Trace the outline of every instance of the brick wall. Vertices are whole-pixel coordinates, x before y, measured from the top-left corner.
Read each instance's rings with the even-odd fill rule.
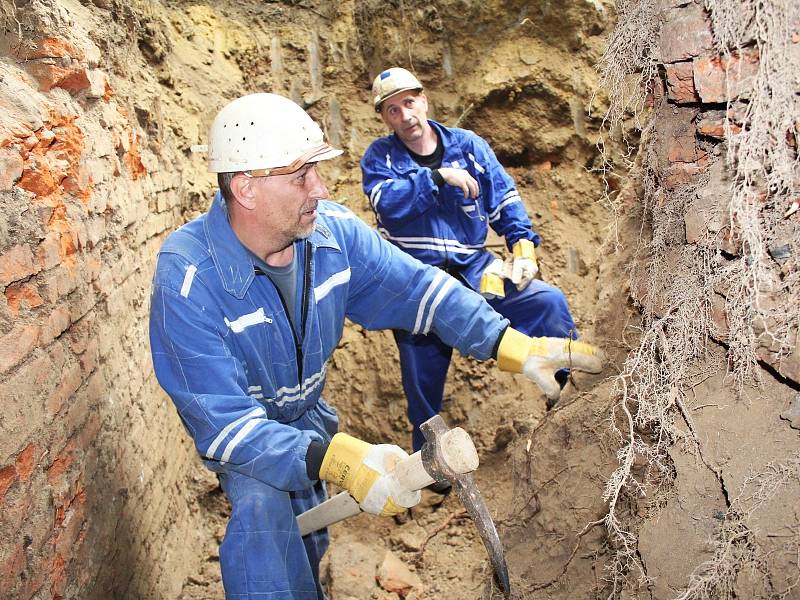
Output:
[[[741,242],[731,233],[729,209],[733,169],[726,159],[728,148],[726,136],[741,132],[747,104],[751,99],[760,64],[759,49],[754,39],[745,43],[741,49],[723,54],[715,48],[711,20],[702,2],[681,0],[667,3],[662,15],[663,22],[658,47],[659,77],[653,82],[652,105],[655,110],[651,158],[659,194],[666,198],[681,193],[689,187],[701,185],[701,189],[687,205],[684,216],[685,243],[722,250],[722,259],[738,260],[742,255]],[[795,340],[794,352],[780,352],[768,334],[758,341],[757,358],[795,384],[800,384],[800,340]],[[728,316],[726,312],[726,291],[718,287],[712,311],[715,337],[724,343],[728,342]],[[799,215],[795,214],[769,226],[790,245]],[[790,37],[794,51],[790,59],[800,69],[800,30]],[[772,266],[776,277],[787,276],[792,265],[776,259]],[[793,300],[763,296],[764,307]],[[796,154],[797,148],[794,134],[788,130],[782,133]],[[646,300],[640,298],[653,309],[658,302],[657,294]],[[764,249],[774,257],[773,247]],[[760,201],[765,201],[767,194],[765,189]],[[777,209],[782,213],[788,206]],[[794,252],[800,252],[795,243]]]
[[[81,48],[60,37],[42,37],[0,62],[0,370],[3,410],[0,419],[0,525],[4,532],[0,548],[0,595],[7,598],[176,597],[182,580],[173,574],[196,559],[191,548],[191,490],[174,484],[195,467],[194,451],[152,377],[146,329],[150,278],[156,253],[165,233],[183,223],[186,198],[180,165],[168,151],[155,155],[157,141],[144,131],[127,98],[118,94],[100,63],[100,52],[86,37]],[[169,534],[186,542],[165,548],[158,542]],[[180,522],[190,530],[174,531]]]

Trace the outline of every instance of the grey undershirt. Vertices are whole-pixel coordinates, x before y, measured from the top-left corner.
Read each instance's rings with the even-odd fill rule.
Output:
[[[287,266],[279,267],[269,265],[259,257],[248,250],[252,258],[254,266],[267,275],[276,287],[283,301],[291,323],[296,332],[298,332],[297,325],[295,318],[296,291],[298,258],[296,249],[294,250],[292,260]]]

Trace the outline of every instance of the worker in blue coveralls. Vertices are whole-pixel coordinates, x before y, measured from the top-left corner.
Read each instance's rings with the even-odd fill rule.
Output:
[[[401,328],[418,333],[434,332],[442,341],[477,359],[497,358],[499,368],[552,382],[553,372],[568,364],[594,372],[602,368],[598,349],[567,339],[531,338],[515,330],[477,294],[458,284],[445,272],[421,264],[385,241],[349,210],[329,200],[327,190],[316,170],[316,163],[342,153],[327,144],[318,125],[294,102],[278,95],[259,93],[235,99],[218,112],[209,132],[209,170],[217,174],[220,189],[207,212],[170,234],[159,252],[151,296],[150,337],[154,368],[159,383],[167,391],[206,466],[216,473],[233,510],[219,552],[225,596],[232,599],[317,600],[326,598],[319,581],[319,562],[329,542],[325,529],[301,537],[295,517],[326,499],[325,480],[346,489],[366,512],[390,516],[418,503],[420,492],[401,489],[388,467],[409,454],[395,445],[369,443],[337,431],[337,412],[321,398],[328,367],[347,318],[369,329]]]
[[[578,337],[564,294],[559,289],[534,277],[538,271],[535,250],[541,239],[533,229],[513,179],[506,172],[485,140],[469,130],[448,127],[427,118],[428,102],[420,81],[406,69],[395,67],[379,73],[372,87],[374,107],[393,134],[374,140],[360,161],[364,190],[375,213],[379,231],[387,240],[424,263],[443,269],[466,287],[480,292],[498,312],[508,318],[514,328],[530,336]],[[404,391],[406,396],[414,451],[425,442],[418,426],[441,410],[446,377],[453,348],[435,332],[424,334],[395,329]],[[509,268],[484,246],[490,226],[506,243],[514,258]],[[557,385],[542,385],[549,409],[556,402],[569,374],[565,368],[556,374]]]

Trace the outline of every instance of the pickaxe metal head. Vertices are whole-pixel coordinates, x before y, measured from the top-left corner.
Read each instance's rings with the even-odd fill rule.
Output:
[[[440,415],[436,415],[422,424],[420,428],[427,441],[422,448],[422,464],[430,476],[438,482],[448,481],[472,519],[488,552],[497,580],[506,598],[510,598],[510,583],[503,548],[491,516],[471,473],[457,473],[448,466],[448,462],[443,455],[440,439],[449,429]]]

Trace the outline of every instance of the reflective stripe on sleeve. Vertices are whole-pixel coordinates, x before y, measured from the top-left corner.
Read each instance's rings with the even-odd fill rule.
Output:
[[[485,169],[477,162],[473,154],[469,153],[468,152],[468,156],[472,162],[476,170],[482,174],[485,173]]]
[[[226,464],[230,458],[232,453],[238,445],[249,433],[252,429],[260,423],[268,421],[263,418],[257,418],[257,419],[253,419],[247,422],[231,440],[227,445],[220,460],[220,464]]]
[[[500,218],[500,213],[505,207],[509,205],[517,202],[521,202],[521,198],[518,191],[514,189],[505,194],[501,202],[498,206],[489,216],[489,221],[494,222]]]
[[[425,326],[422,333],[426,334],[429,333],[436,310],[446,295],[451,286],[455,283],[455,279],[453,277],[449,277],[436,296],[431,306]]]
[[[195,275],[197,271],[197,267],[191,264],[187,269],[184,278],[180,292],[180,295],[187,299],[191,288],[193,281]]]
[[[351,271],[349,267],[342,271],[335,273],[319,286],[314,289],[316,303],[318,303],[328,295],[333,289],[350,281],[351,275]]]
[[[445,278],[449,277],[445,272],[440,270],[435,276],[431,283],[428,287],[420,302],[418,309],[414,326],[412,333],[417,334],[421,332],[422,323],[425,311],[428,301],[435,291],[441,284]]]
[[[216,451],[219,446],[231,431],[242,423],[255,417],[265,416],[266,412],[264,408],[258,407],[249,412],[249,413],[230,423],[222,430],[205,452],[205,456],[210,459],[213,459]]]

